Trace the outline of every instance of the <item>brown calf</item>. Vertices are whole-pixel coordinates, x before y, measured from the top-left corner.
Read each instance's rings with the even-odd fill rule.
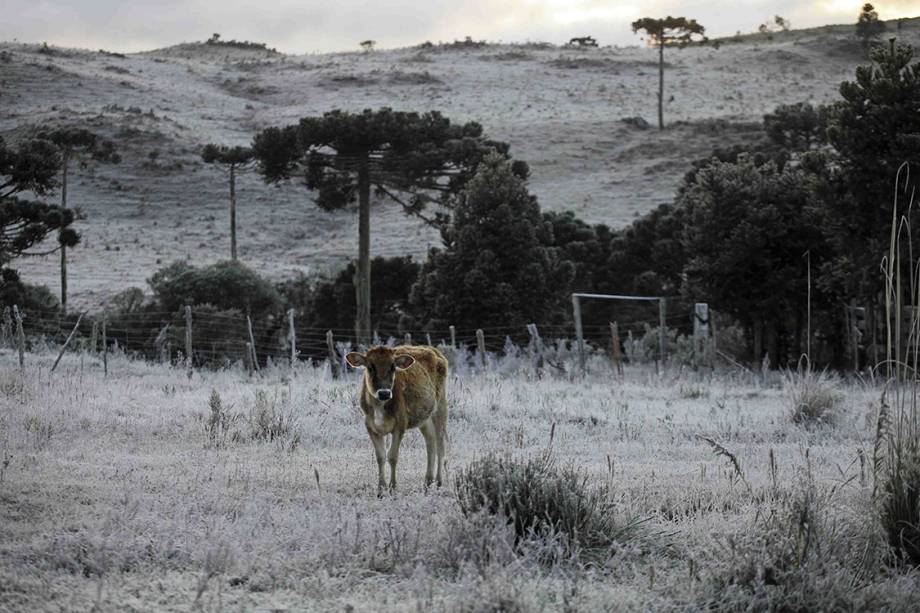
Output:
[[[418,427],[425,439],[427,454],[426,489],[435,479],[439,487],[442,483],[442,473],[446,442],[447,408],[446,386],[448,362],[442,353],[432,347],[414,346],[383,347],[375,346],[363,353],[353,352],[346,355],[346,360],[353,368],[365,367],[359,395],[360,404],[365,416],[365,425],[374,447],[378,468],[378,494],[382,495],[386,483],[384,469],[385,454],[390,465],[390,489],[396,488],[396,468],[401,440],[407,429]],[[387,433],[392,435],[388,453],[385,453],[384,437]]]

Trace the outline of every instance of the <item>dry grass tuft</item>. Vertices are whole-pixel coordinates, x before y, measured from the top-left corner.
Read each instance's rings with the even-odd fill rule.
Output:
[[[791,404],[789,417],[794,424],[808,428],[835,425],[839,420],[843,405],[843,397],[839,390],[840,382],[825,371],[815,371],[808,366],[798,371],[784,374],[784,388]]]

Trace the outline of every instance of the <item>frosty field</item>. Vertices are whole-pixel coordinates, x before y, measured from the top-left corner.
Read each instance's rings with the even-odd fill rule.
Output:
[[[836,424],[804,429],[789,419],[802,383],[791,376],[728,371],[712,375],[670,370],[661,375],[634,367],[620,380],[598,359],[587,377],[546,375],[538,380],[524,364],[505,363],[485,374],[458,367],[450,380],[448,481],[441,490],[423,491],[424,443],[416,431],[403,440],[397,493],[377,499],[373,454],[354,400],[358,374],[334,382],[325,368],[302,365],[292,378],[282,366],[250,379],[242,371],[196,372],[189,381],[183,370],[113,358],[106,379],[96,356],[68,354],[53,375],[49,373],[54,354],[28,355],[25,378],[9,350],[0,359],[0,610],[202,611],[581,611],[739,609],[785,604],[792,610],[910,609],[920,594],[916,573],[882,571],[883,540],[871,515],[872,449],[880,389],[871,383],[833,381]],[[588,487],[609,486],[608,512],[621,531],[606,550],[545,562],[545,554],[555,543],[536,539],[517,548],[502,518],[462,515],[454,493],[458,472],[490,451],[527,459],[550,447],[558,466],[572,464],[586,471]],[[208,435],[211,390],[217,391],[228,426]],[[737,470],[701,435],[723,446],[739,463]]]

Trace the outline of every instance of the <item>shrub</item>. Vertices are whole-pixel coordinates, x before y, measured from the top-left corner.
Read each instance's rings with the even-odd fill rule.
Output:
[[[557,467],[549,450],[534,457],[522,459],[491,454],[469,464],[455,479],[456,495],[463,515],[468,518],[483,513],[504,517],[514,530],[516,547],[522,547],[526,541],[535,538],[558,541],[560,546],[557,555],[550,554],[554,560],[584,550],[601,549],[611,545],[620,532],[614,524],[608,488],[604,486],[591,487],[584,472],[571,466]]]
[[[21,312],[28,314],[55,312],[59,310],[60,304],[57,298],[47,286],[33,285],[22,282],[17,271],[4,267],[0,272],[0,310],[4,307],[18,306]]]
[[[291,451],[295,450],[299,445],[301,437],[299,432],[296,432],[296,425],[292,407],[279,406],[276,398],[270,398],[265,391],[261,390],[256,392],[254,405],[250,413],[249,423],[251,440],[265,442],[276,442],[281,448]]]
[[[912,379],[907,389],[894,391],[893,416],[887,398],[887,394],[883,394],[876,430],[875,450],[873,460],[876,482],[881,482],[882,495],[879,506],[879,517],[891,547],[900,560],[915,566],[920,566],[920,435],[920,425],[916,401],[916,381]]]
[[[185,305],[198,305],[209,304],[223,310],[236,309],[257,318],[278,309],[281,303],[280,297],[272,285],[249,268],[237,262],[224,261],[199,269],[184,262],[178,261],[156,272],[148,281],[158,302],[164,311],[177,311]]]
[[[800,370],[787,373],[784,378],[784,387],[791,406],[789,416],[792,422],[798,425],[806,427],[813,427],[821,425],[833,425],[838,419],[840,415],[843,396],[835,387],[839,382],[824,371],[814,371],[810,366]]]
[[[234,432],[231,436],[231,429],[241,416],[237,413],[231,413],[228,407],[224,408],[220,395],[216,390],[212,390],[208,401],[209,412],[204,421],[204,430],[208,445],[218,448],[226,446],[228,438],[239,438],[239,432]]]
[[[711,560],[702,560],[699,565],[701,582],[694,584],[692,610],[745,611],[814,611],[875,610],[884,609],[898,594],[888,594],[878,582],[882,550],[874,545],[879,542],[871,524],[867,525],[863,516],[845,517],[840,515],[835,488],[821,488],[810,478],[804,478],[766,507],[759,510],[751,526],[723,539],[716,538]]]

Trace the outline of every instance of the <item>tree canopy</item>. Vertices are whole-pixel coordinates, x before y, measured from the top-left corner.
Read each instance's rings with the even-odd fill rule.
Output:
[[[429,330],[444,329],[449,325],[470,328],[486,326],[521,326],[535,322],[552,322],[563,311],[575,272],[572,263],[562,259],[556,248],[544,246],[548,238],[540,236],[552,226],[544,223],[536,200],[527,190],[523,180],[514,173],[511,165],[501,154],[491,154],[484,159],[456,202],[450,231],[445,233],[445,249],[433,249],[423,267],[410,299],[416,323]]]

